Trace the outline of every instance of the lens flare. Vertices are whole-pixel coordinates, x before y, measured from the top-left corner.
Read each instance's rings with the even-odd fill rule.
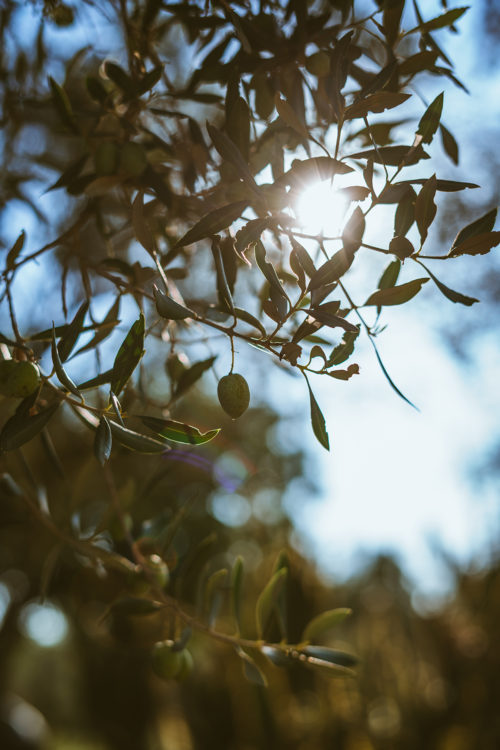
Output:
[[[301,224],[304,231],[311,234],[323,234],[329,236],[336,236],[340,234],[347,209],[348,203],[341,193],[334,187],[331,181],[317,182],[306,188],[298,200],[296,208],[297,217]]]

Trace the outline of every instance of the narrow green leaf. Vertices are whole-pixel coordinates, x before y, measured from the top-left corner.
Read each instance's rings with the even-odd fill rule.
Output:
[[[84,301],[77,311],[72,321],[68,325],[62,335],[57,348],[61,362],[65,362],[68,358],[77,340],[83,329],[84,320],[89,307],[88,301]]]
[[[305,273],[311,278],[316,273],[316,269],[312,260],[309,254],[305,248],[301,244],[295,240],[292,240],[293,251],[297,258]]]
[[[124,446],[134,451],[142,453],[162,453],[171,449],[167,444],[131,430],[121,425],[114,421],[109,421],[109,425],[114,439]]]
[[[325,420],[320,408],[312,391],[307,377],[304,372],[309,392],[310,400],[310,414],[311,422],[314,434],[318,441],[326,450],[330,451],[329,437],[326,428]]]
[[[187,424],[171,420],[162,419],[148,416],[141,417],[142,422],[154,432],[164,439],[179,443],[193,445],[201,445],[210,441],[220,432],[220,428],[201,433],[197,428]]]
[[[233,617],[235,622],[236,631],[239,635],[241,631],[241,614],[242,592],[243,566],[243,560],[241,556],[238,556],[234,563],[231,574],[231,604]]]
[[[248,222],[236,233],[234,245],[236,252],[240,254],[244,253],[256,243],[260,238],[263,231],[270,227],[273,222],[268,218],[257,218]]]
[[[287,575],[287,568],[280,569],[273,575],[264,588],[259,597],[256,604],[256,620],[258,637],[262,638],[270,619],[276,604],[279,595],[285,584]]]
[[[343,246],[346,253],[354,253],[359,249],[365,230],[365,219],[361,209],[358,205],[354,210],[343,230],[342,237]]]
[[[380,113],[388,109],[394,108],[400,105],[410,98],[410,95],[396,92],[384,91],[379,91],[364,98],[356,101],[350,106],[346,108],[344,118],[345,120],[365,117],[370,113]]]
[[[56,374],[59,380],[64,387],[79,398],[83,400],[82,396],[77,387],[67,374],[62,365],[56,343],[55,327],[53,322],[53,330],[51,347],[52,359]]]
[[[194,363],[191,367],[184,370],[176,384],[176,386],[174,394],[176,398],[178,397],[196,383],[206,370],[207,371],[212,366],[217,356],[215,356],[205,360]]]
[[[194,317],[195,313],[189,309],[171,299],[167,294],[162,291],[155,285],[153,285],[153,292],[157,311],[160,316],[168,320],[183,320],[187,318]]]
[[[421,244],[424,243],[427,237],[429,227],[433,221],[437,211],[437,207],[434,201],[436,190],[436,176],[432,175],[423,185],[417,197],[415,204],[415,216],[418,229],[420,234]]]
[[[94,453],[101,466],[104,466],[110,457],[112,445],[112,435],[110,425],[106,417],[102,415],[97,428],[94,443]]]
[[[16,261],[24,246],[26,236],[24,230],[22,230],[14,244],[9,251],[7,255],[6,264],[6,270],[12,270]]]
[[[418,128],[416,132],[421,137],[422,143],[430,144],[439,126],[443,107],[444,96],[444,92],[441,92],[429,106],[420,120]]]
[[[78,349],[74,356],[78,355],[85,351],[91,350],[97,347],[97,345],[107,338],[112,332],[116,325],[120,322],[118,318],[121,297],[117,296],[115,300],[105,316],[102,322],[91,327],[93,329],[97,331],[94,336],[89,342]],[[89,330],[86,326],[82,331]]]
[[[223,601],[224,593],[227,588],[228,571],[225,567],[216,571],[209,576],[205,584],[204,599],[204,608],[207,615],[209,629],[214,627],[214,626]]]
[[[440,131],[442,143],[445,152],[449,157],[454,164],[458,166],[459,160],[459,150],[457,142],[452,134],[444,125],[440,124]]]
[[[400,260],[394,260],[388,264],[379,280],[378,289],[384,289],[394,287],[397,281],[401,268],[401,264]]]
[[[267,336],[267,332],[263,324],[255,317],[247,311],[243,309],[235,307],[234,312],[237,318],[250,325],[256,328],[263,336]]]
[[[486,232],[470,237],[454,247],[450,252],[448,257],[453,257],[464,254],[474,255],[487,253],[491,248],[500,244],[500,231],[496,231],[494,232]]]
[[[432,272],[419,260],[417,261],[425,270],[443,294],[454,303],[459,303],[470,306],[479,301],[478,299],[467,296],[451,289],[438,280]]]
[[[327,362],[325,367],[329,367],[341,364],[350,357],[354,350],[356,340],[359,335],[360,329],[358,324],[356,332],[346,332],[343,336],[342,342],[333,349]]]
[[[56,110],[62,123],[75,133],[77,131],[74,114],[68,97],[64,89],[49,75],[49,82],[53,97]]]
[[[372,305],[382,306],[403,304],[413,298],[420,290],[423,284],[427,282],[429,278],[420,278],[391,288],[378,290],[371,295],[364,304],[365,306]]]
[[[483,216],[463,228],[457,235],[453,242],[450,254],[454,254],[455,247],[456,248],[467,240],[478,235],[491,232],[495,224],[497,213],[497,209],[495,208],[488,212]]]
[[[234,305],[232,296],[227,279],[224,266],[219,239],[214,239],[211,246],[212,254],[214,259],[217,281],[217,290],[219,303],[222,308],[231,311],[234,315]]]
[[[309,139],[310,135],[307,126],[298,116],[293,108],[286,100],[282,99],[278,92],[275,93],[275,106],[279,115],[285,123],[288,126],[304,138]]]
[[[256,192],[258,192],[258,188],[250,171],[248,165],[238,147],[226,134],[207,122],[207,131],[216,149],[222,158],[228,162],[233,166],[240,177]]]
[[[456,181],[452,180],[436,179],[436,190],[444,192],[453,192],[465,189],[472,189],[479,188],[479,185],[473,183]],[[401,184],[413,184],[424,185],[429,178],[419,178],[417,179],[411,179],[395,183],[395,186]]]
[[[238,201],[214,210],[206,215],[175,244],[174,249],[186,246],[215,234],[229,227],[241,214],[248,204],[248,201]]]
[[[58,409],[60,402],[56,402],[48,406],[33,416],[29,416],[28,412],[16,412],[5,424],[0,434],[0,450],[9,451],[20,447],[31,439],[43,429]]]
[[[373,340],[372,336],[370,336],[369,339],[373,347],[378,362],[384,376],[395,393],[407,403],[419,412],[418,406],[417,408],[400,390],[395,384],[388,372],[381,358],[376,345]]]
[[[390,166],[399,166],[400,164],[411,165],[415,164],[421,160],[430,158],[429,153],[428,155],[420,145],[415,148],[411,146],[385,146],[348,155],[348,158],[355,159],[370,159],[376,163],[381,163]]]
[[[344,318],[331,312],[329,308],[330,303],[325,304],[313,309],[307,309],[306,312],[311,316],[325,325],[331,328],[340,327],[346,331],[355,332],[358,330],[357,326]]]
[[[426,22],[421,23],[416,27],[406,32],[407,35],[412,33],[419,32],[424,33],[440,29],[452,25],[456,21],[468,10],[470,6],[463,7],[452,9],[439,16],[432,19]]]
[[[144,353],[144,344],[145,322],[143,313],[141,312],[138,319],[133,324],[118,351],[114,361],[111,380],[111,390],[118,397],[138,364]]]
[[[354,257],[354,252],[349,252],[345,248],[335,253],[330,260],[326,261],[312,276],[308,288],[312,291],[326,285],[331,284],[337,281],[345,274],[352,264]]]
[[[345,618],[352,614],[352,610],[348,608],[337,608],[321,613],[310,621],[304,630],[301,640],[304,641],[310,641],[314,640],[320,635],[341,623]]]
[[[267,687],[267,679],[255,662],[250,656],[239,647],[235,649],[239,656],[243,661],[243,672],[246,679],[251,683],[260,687]]]
[[[255,247],[255,258],[258,266],[268,282],[278,295],[289,301],[275,270],[272,264],[266,260],[266,251],[262,242],[258,240]]]

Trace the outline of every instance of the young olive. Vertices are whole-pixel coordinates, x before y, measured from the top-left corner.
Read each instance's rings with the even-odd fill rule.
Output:
[[[34,363],[26,361],[6,360],[0,361],[0,394],[8,397],[25,398],[34,392],[40,386],[40,372],[38,368]]]
[[[235,373],[230,373],[219,380],[217,392],[220,404],[226,413],[234,419],[238,418],[245,412],[249,405],[250,399],[250,391],[246,380],[241,374]]]

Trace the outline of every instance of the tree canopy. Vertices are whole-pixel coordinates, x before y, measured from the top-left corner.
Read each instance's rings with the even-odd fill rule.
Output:
[[[130,742],[101,716],[102,734],[113,747],[138,747],[151,720],[149,679],[208,681],[214,665],[199,641],[225,645],[224,660],[241,661],[244,678],[262,688],[271,668],[310,669],[351,679],[357,659],[349,648],[331,647],[325,634],[344,626],[352,610],[340,600],[316,612],[298,553],[283,549],[289,524],[282,512],[242,533],[231,528],[230,513],[242,513],[259,493],[275,498],[305,470],[300,452],[288,456],[265,447],[276,418],[264,393],[251,392],[247,372],[257,360],[263,385],[274,367],[301,378],[314,436],[324,450],[335,448],[314,389],[318,375],[332,379],[331,390],[347,388],[350,377],[364,377],[356,361],[357,343],[366,336],[391,389],[412,404],[393,379],[376,346],[387,307],[406,305],[425,288],[467,308],[479,300],[446,284],[447,269],[464,256],[484,255],[500,243],[494,208],[467,224],[450,227],[447,245],[428,251],[431,226],[437,221],[440,194],[477,189],[476,183],[435,173],[436,148],[457,166],[460,148],[447,125],[446,87],[463,86],[440,43],[440,34],[455,30],[467,8],[441,8],[434,17],[424,17],[417,3],[285,0],[226,2],[126,0],[71,5],[55,0],[23,6],[8,0],[0,16],[3,117],[1,229],[3,236],[0,381],[5,543],[4,565],[25,571],[30,595],[56,600],[73,624],[89,663],[87,679],[105,696],[112,682],[127,681],[130,695],[107,713],[116,718],[120,704],[141,706],[129,721]],[[328,190],[326,208],[338,222],[312,229],[303,196],[318,183]],[[241,495],[227,462],[228,446],[238,474],[249,461],[262,469]],[[440,79],[444,91],[426,100],[425,85]],[[131,652],[124,672],[119,658],[125,646]]]

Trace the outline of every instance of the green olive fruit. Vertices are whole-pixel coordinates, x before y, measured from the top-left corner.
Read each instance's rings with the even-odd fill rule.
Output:
[[[171,639],[155,643],[152,650],[151,661],[152,668],[156,675],[163,679],[167,680],[177,677],[185,666],[184,650],[174,650],[174,643]]]
[[[238,418],[245,412],[249,405],[250,399],[250,391],[246,380],[242,375],[235,373],[230,373],[219,380],[217,392],[220,404],[226,413],[234,419]]]
[[[144,149],[140,144],[133,142],[127,142],[124,146],[121,153],[120,164],[123,171],[130,176],[138,177],[143,174],[148,165],[148,161]]]
[[[34,363],[26,361],[6,360],[0,361],[0,394],[8,397],[25,398],[34,392],[40,386],[40,373],[38,368]]]
[[[318,77],[326,76],[330,71],[330,59],[327,53],[320,51],[313,54],[306,59],[305,66],[309,73]]]
[[[186,679],[192,672],[194,667],[194,663],[193,658],[191,653],[188,649],[184,649],[181,653],[183,658],[181,668],[174,678],[178,681],[182,681]]]
[[[115,142],[111,141],[99,143],[94,155],[94,162],[96,174],[100,176],[109,176],[116,173],[118,166],[119,155],[118,148]]]

